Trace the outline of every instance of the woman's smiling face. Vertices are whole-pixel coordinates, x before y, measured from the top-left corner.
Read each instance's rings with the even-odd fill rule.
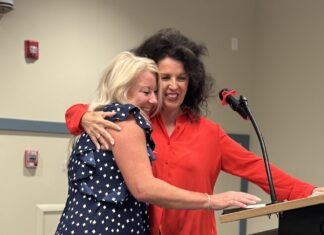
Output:
[[[175,111],[176,110],[180,111],[181,104],[183,103],[185,96],[187,92],[189,80],[188,76],[184,69],[183,63],[170,57],[166,57],[158,62],[158,66],[160,73],[161,78],[160,79],[163,101],[163,110]]]
[[[128,92],[128,102],[138,107],[149,117],[152,112],[155,108],[157,104],[157,98],[156,94],[157,88],[157,75],[149,71],[145,71],[141,73],[135,79],[134,83]]]

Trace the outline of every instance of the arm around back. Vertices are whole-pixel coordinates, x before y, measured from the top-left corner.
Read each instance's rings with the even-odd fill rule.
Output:
[[[129,190],[137,200],[142,201],[161,206],[161,207],[179,209],[222,209],[229,206],[244,206],[247,204],[254,204],[259,198],[249,194],[238,192],[228,192],[221,194],[209,195],[199,192],[194,192],[178,188],[167,183],[153,176],[151,166],[146,147],[145,132],[137,125],[133,116],[130,116],[127,120],[119,123],[122,128],[121,132],[111,131],[112,136],[115,140],[115,145],[112,149],[117,164],[123,176]]]
[[[71,134],[75,135],[79,135],[83,131],[83,127],[79,124],[81,124],[81,120],[83,116],[87,111],[88,109],[88,105],[84,104],[75,104],[68,108],[65,113],[65,119],[67,128]]]
[[[66,125],[70,133],[74,135],[79,135],[83,130],[89,135],[91,139],[98,149],[100,148],[109,150],[109,145],[113,145],[114,141],[109,132],[108,129],[120,130],[120,127],[112,122],[106,120],[107,117],[111,117],[116,114],[113,112],[108,112],[96,111],[94,112],[88,111],[88,105],[84,104],[76,104],[67,109],[65,115]]]

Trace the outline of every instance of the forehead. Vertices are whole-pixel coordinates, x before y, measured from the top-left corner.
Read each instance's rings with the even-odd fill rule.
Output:
[[[142,72],[135,78],[136,85],[137,84],[143,86],[155,86],[157,79],[157,75],[153,72],[146,70]]]
[[[182,62],[178,60],[168,57],[166,57],[158,62],[158,67],[161,73],[185,73],[184,66]]]

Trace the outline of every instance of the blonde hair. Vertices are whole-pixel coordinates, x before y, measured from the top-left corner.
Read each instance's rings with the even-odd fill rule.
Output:
[[[121,52],[115,57],[107,68],[106,68],[97,88],[97,92],[96,96],[90,104],[89,107],[89,111],[95,111],[102,110],[103,106],[104,106],[110,103],[117,102],[123,104],[128,103],[128,92],[133,84],[135,78],[141,73],[145,71],[149,71],[156,75],[157,83],[159,85],[159,73],[158,68],[155,62],[148,58],[135,56],[135,55],[129,52]],[[159,88],[158,91],[157,96],[158,103],[154,111],[153,115],[157,114],[161,107],[161,93]]]

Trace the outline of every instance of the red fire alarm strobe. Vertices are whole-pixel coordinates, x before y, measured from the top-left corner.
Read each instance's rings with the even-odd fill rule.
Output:
[[[24,41],[25,45],[25,58],[37,60],[39,57],[39,45],[38,41],[30,40],[26,40]]]
[[[36,150],[25,150],[25,167],[28,168],[36,168],[38,164],[38,151]]]

